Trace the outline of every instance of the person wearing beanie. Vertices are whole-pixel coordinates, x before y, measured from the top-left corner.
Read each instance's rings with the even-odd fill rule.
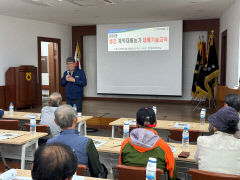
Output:
[[[159,137],[156,131],[152,129],[157,124],[155,113],[152,108],[146,107],[142,107],[137,113],[137,126],[139,127],[131,131],[130,136],[122,143],[120,152],[119,161],[119,165],[135,166],[146,167],[149,157],[156,158],[157,160],[157,167],[163,170],[168,172],[169,179],[176,179],[176,166],[174,157],[172,152],[168,144]]]
[[[1,108],[0,111],[0,117],[1,119],[4,114],[4,112]]]
[[[210,171],[220,173],[240,175],[240,140],[234,137],[234,134],[238,131],[239,115],[236,109],[229,106],[225,106],[215,113],[208,117],[208,122],[212,125],[214,130],[214,134],[210,136],[202,136],[198,137],[197,141],[197,145],[194,157],[196,162],[198,163],[198,169],[203,170]]]
[[[63,76],[61,80],[61,86],[64,86],[65,88],[66,96],[67,100],[67,104],[72,105],[72,107],[75,103],[77,107],[77,112],[82,112],[82,105],[83,91],[83,87],[87,85],[87,82],[86,77],[84,71],[78,68],[78,66],[76,66],[75,59],[72,57],[70,57],[66,59],[67,71],[65,71]]]

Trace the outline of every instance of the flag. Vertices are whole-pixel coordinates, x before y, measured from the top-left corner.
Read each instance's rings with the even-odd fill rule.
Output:
[[[208,97],[206,98],[212,99],[213,97],[213,88],[217,85],[219,72],[218,60],[216,50],[213,31],[212,30],[212,34],[209,37],[208,46],[207,57],[207,61],[206,65],[201,67],[196,85],[196,90],[198,94],[199,95],[197,95],[199,99],[203,96]]]
[[[198,43],[198,50],[197,59],[194,72],[192,87],[192,91],[191,94],[194,98],[195,97],[197,93],[196,89],[196,85],[198,78],[201,66],[202,56],[203,58],[202,48],[202,44],[203,44],[200,40]]]
[[[214,37],[213,33],[212,33],[209,38],[208,51],[207,58],[208,70],[208,74],[205,78],[205,82],[206,84],[205,86],[206,88],[209,92],[212,97],[213,97],[213,88],[217,85],[218,81],[218,77],[220,72],[219,69],[218,60],[216,50],[214,39]]]
[[[81,69],[81,62],[80,64],[81,60],[81,54],[78,42],[77,43],[75,53],[74,60],[75,58],[76,66],[80,68],[78,69]]]

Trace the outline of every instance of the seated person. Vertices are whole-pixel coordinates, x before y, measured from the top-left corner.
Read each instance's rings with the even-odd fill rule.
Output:
[[[234,133],[238,130],[239,116],[238,112],[233,108],[229,106],[225,106],[215,113],[209,116],[208,120],[210,124],[214,127],[214,134],[210,136],[202,136],[198,137],[196,150],[194,158],[198,164],[198,169],[203,170],[221,173],[240,175],[240,140],[234,137]]]
[[[77,169],[77,158],[75,154],[72,149],[68,146],[63,144],[50,144],[48,145],[40,146],[36,151],[34,155],[34,159],[32,168],[31,172],[33,180],[71,180]]]
[[[60,134],[61,129],[60,128],[55,122],[54,120],[55,118],[54,113],[57,108],[60,104],[62,100],[62,97],[60,93],[56,92],[55,92],[50,95],[50,97],[49,106],[46,106],[42,108],[41,113],[41,119],[40,124],[47,125],[50,127],[50,137],[55,137]]]
[[[73,106],[67,105],[66,104],[57,108],[55,112],[55,121],[57,125],[59,125],[62,130],[59,136],[56,137],[48,140],[47,143],[56,143],[56,142],[65,144],[71,147],[75,152],[77,156],[78,160],[78,164],[83,164],[89,167],[90,172],[91,176],[96,177],[106,177],[107,175],[106,169],[104,167],[100,162],[99,159],[99,155],[94,144],[92,139],[79,135],[78,131],[75,128],[78,122],[78,119],[76,113],[72,107]]]
[[[240,109],[240,95],[236,94],[227,94],[225,98],[225,101],[224,106],[229,106],[233,108],[239,113]],[[240,139],[240,131],[236,131],[234,135],[234,137]],[[212,135],[214,132],[213,127],[210,123],[209,125],[209,131]],[[239,129],[240,127],[240,122],[238,125]]]
[[[1,108],[0,111],[0,117],[1,119],[4,114],[4,112]]]
[[[137,166],[146,167],[149,157],[156,158],[157,160],[157,167],[165,171],[168,171],[169,179],[176,179],[176,171],[175,160],[172,152],[168,144],[159,137],[156,131],[151,128],[156,126],[156,118],[155,113],[152,108],[144,107],[137,112],[137,124],[139,128],[132,130],[130,134],[130,137],[125,140],[122,144],[120,152],[119,163],[124,165],[131,166]]]

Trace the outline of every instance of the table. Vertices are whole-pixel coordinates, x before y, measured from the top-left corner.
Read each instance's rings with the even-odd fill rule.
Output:
[[[17,171],[17,176],[31,177],[31,170],[28,170],[16,169]],[[99,180],[103,178],[98,178],[88,177],[84,176],[84,180]]]
[[[191,125],[189,129],[190,130],[194,130],[202,132],[209,132],[208,128],[209,124],[210,123],[206,123],[203,125],[199,124],[201,123],[191,122],[174,121],[164,120],[157,120],[157,124],[155,128],[154,126],[154,129],[161,129],[165,130],[174,129],[174,125],[176,122],[180,123],[189,124]],[[108,124],[112,126],[112,138],[114,138],[115,132],[115,127],[118,126],[123,126],[124,122],[124,121],[128,121],[131,120],[136,121],[136,119],[134,118],[120,118]],[[136,125],[130,125],[130,127],[136,127]]]
[[[100,152],[105,152],[110,153],[119,154],[121,147],[121,145],[124,140],[125,139],[119,138],[104,137],[100,136],[86,136],[92,139],[107,141],[107,142],[96,149]],[[187,161],[191,162],[195,162],[194,158],[194,154],[196,147],[196,145],[189,145],[189,147],[188,151],[190,152],[190,156],[187,158],[179,158],[178,156],[182,151],[182,144],[178,143],[167,143],[170,145],[175,147],[176,149],[177,150],[173,153],[175,160]]]
[[[31,118],[25,117],[30,115],[33,114],[40,115],[36,117],[37,124],[38,123],[39,123],[41,119],[40,117],[41,113],[37,113],[23,112],[14,111],[14,114],[12,115],[9,114],[9,111],[5,111],[4,116],[1,118],[6,119],[14,119],[18,120],[22,121],[21,120],[25,122],[26,121],[30,121],[30,119]],[[80,133],[83,126],[84,131],[84,135],[87,135],[86,121],[94,117],[92,116],[80,116],[82,117],[78,117],[78,132]],[[24,129],[23,127],[22,129]]]
[[[78,131],[80,134],[82,125],[84,129],[84,134],[86,137],[87,133],[87,128],[86,121],[94,117],[92,116],[80,116],[82,117],[78,117]]]
[[[38,147],[38,139],[44,136],[46,136],[49,134],[45,133],[41,133],[37,132],[36,134],[30,134],[30,132],[22,131],[5,130],[1,130],[0,128],[0,134],[5,133],[13,133],[20,134],[20,136],[14,138],[2,140],[0,140],[0,146],[2,149],[2,146],[14,145],[21,146],[21,169],[24,169],[25,167],[25,166],[26,148],[34,144],[35,144],[35,151]],[[12,158],[11,156],[10,158]]]
[[[24,116],[34,114],[39,115],[36,117],[36,121],[40,121],[41,120],[40,117],[41,113],[37,113],[25,112],[14,111],[14,114],[12,115],[9,114],[9,111],[5,111],[3,117],[1,118],[6,119],[10,119],[25,120],[29,120],[30,122],[30,117],[26,117]]]

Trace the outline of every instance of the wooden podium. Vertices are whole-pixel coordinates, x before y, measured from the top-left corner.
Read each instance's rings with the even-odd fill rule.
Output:
[[[226,95],[229,94],[240,94],[240,89],[231,89],[226,86],[217,85],[219,86],[217,86],[216,97],[217,109],[221,109],[219,108],[223,107],[225,100]]]
[[[11,67],[6,71],[5,76],[5,82],[6,86],[5,90],[6,98],[5,97],[6,102],[5,103],[7,107],[9,106],[10,102],[13,102],[14,108],[32,107],[33,106],[37,104],[38,96],[37,91],[38,93],[37,78],[37,68],[33,66],[20,66],[18,67]]]

